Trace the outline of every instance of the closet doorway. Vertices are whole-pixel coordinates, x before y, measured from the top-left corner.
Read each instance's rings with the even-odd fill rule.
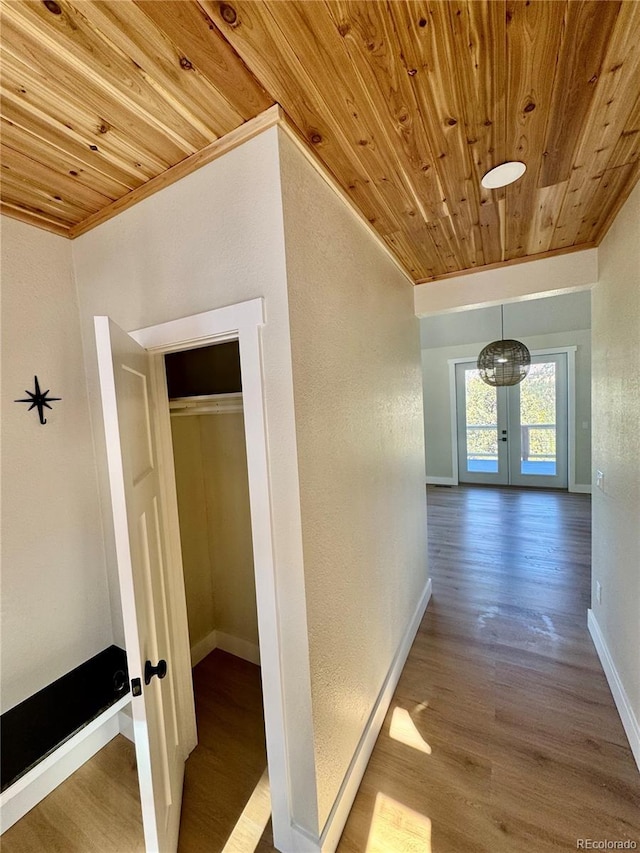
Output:
[[[244,837],[242,817],[251,801],[254,822],[257,808],[264,826],[270,814],[268,787],[255,580],[239,349],[238,341],[227,342],[164,355],[167,382],[194,691],[198,745],[187,761],[180,833],[180,850],[196,849],[206,835],[207,849],[213,853],[237,849],[238,832]]]

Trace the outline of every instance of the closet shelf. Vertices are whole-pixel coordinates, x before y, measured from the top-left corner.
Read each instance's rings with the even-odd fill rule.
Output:
[[[173,398],[169,400],[170,413],[172,417],[201,415],[206,414],[218,414],[243,412],[242,392],[234,392],[234,393],[207,395],[189,397]]]

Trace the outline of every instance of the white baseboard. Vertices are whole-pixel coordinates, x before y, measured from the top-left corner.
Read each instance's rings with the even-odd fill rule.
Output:
[[[196,666],[200,662],[217,647],[217,631],[214,630],[193,646],[191,648],[191,660],[192,668]]]
[[[231,654],[255,664],[260,665],[260,655],[259,646],[242,639],[223,633],[225,632],[217,631],[217,647]]]
[[[426,476],[426,484],[436,485],[457,486],[459,481],[453,477],[446,477]]]
[[[284,850],[290,850],[296,853],[322,853],[323,849],[319,840],[304,829],[293,822],[290,828],[290,846],[281,848]]]
[[[592,493],[592,489],[591,485],[579,484],[570,484],[569,491],[573,493],[581,493],[590,494]]]
[[[588,627],[610,688],[635,760],[640,771],[640,726],[627,695],[593,610],[588,609]]]
[[[129,693],[77,733],[3,792],[0,796],[0,834],[7,830],[77,770],[119,733],[119,713],[131,700]]]
[[[194,667],[216,648],[220,649],[257,665],[260,665],[260,653],[258,645],[220,631],[214,630],[191,648],[191,655],[192,667]]]
[[[396,687],[411,647],[431,596],[432,585],[429,579],[394,657],[355,752],[320,838],[320,850],[324,853],[333,853],[336,849],[354,801]]]
[[[130,705],[118,713],[118,717],[119,733],[135,744],[134,727]]]

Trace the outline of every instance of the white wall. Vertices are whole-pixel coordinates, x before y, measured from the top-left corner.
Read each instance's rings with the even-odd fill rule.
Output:
[[[591,329],[591,297],[590,290],[558,296],[504,304],[504,325],[505,337],[514,338],[587,330]],[[501,327],[501,306],[484,308],[425,317],[420,320],[421,348],[437,348],[459,344],[488,342],[500,337]]]
[[[96,440],[102,487],[107,491],[92,316],[106,314],[127,331],[259,297],[265,298],[266,323],[261,333],[276,578],[281,610],[281,635],[286,654],[282,661],[289,750],[291,754],[290,780],[295,821],[312,834],[317,830],[304,584],[288,307],[277,130],[273,128],[73,241],[73,254],[80,304],[91,401],[96,421]],[[114,578],[113,535],[108,512],[104,520],[111,571]]]
[[[187,604],[191,648],[215,631],[219,631],[232,638],[257,646],[258,634],[247,465],[243,417],[241,412],[192,416],[178,416],[171,419]]]
[[[190,644],[191,648],[206,638],[215,628],[213,580],[209,546],[208,519],[200,433],[200,418],[195,416],[171,418],[171,423],[184,577]]]
[[[320,827],[327,819],[386,676],[427,583],[422,403],[418,324],[413,314],[413,288],[362,224],[309,164],[289,139],[281,137],[287,269],[291,318],[293,369],[303,531]]]
[[[465,310],[516,301],[548,297],[568,292],[589,289],[598,281],[598,249],[587,249],[547,258],[518,263],[495,269],[487,269],[446,278],[416,286],[414,293],[415,314],[420,317],[447,312]]]
[[[200,417],[200,431],[209,527],[209,548],[213,579],[215,628],[228,636],[256,645],[258,641],[255,582],[254,578],[248,479],[243,414],[238,412]]]
[[[2,223],[2,363],[3,410],[2,417],[2,711],[7,710],[111,644],[112,632],[95,464],[89,416],[77,301],[71,266],[71,242],[3,216]],[[12,401],[34,390],[34,375],[38,376],[41,388],[63,399],[46,411],[47,425],[40,425],[36,411]]]
[[[618,215],[599,250],[600,280],[593,292],[592,316],[593,364],[593,467],[604,472],[604,490],[593,489],[593,529],[592,574],[594,589],[592,607],[635,720],[637,759],[640,763],[640,576],[640,209],[640,189],[638,185]],[[602,604],[598,603],[595,593],[595,583],[602,583]]]
[[[421,333],[426,447],[426,470],[428,478],[451,478],[453,474],[451,419],[451,398],[448,359],[467,357],[474,361],[482,347],[500,336],[500,310],[499,306],[424,318],[420,320]],[[591,367],[590,292],[587,291],[504,305],[504,322],[505,336],[518,338],[532,350],[571,346],[577,346],[575,362],[576,367],[575,426],[574,440],[576,485],[588,486],[591,481]]]

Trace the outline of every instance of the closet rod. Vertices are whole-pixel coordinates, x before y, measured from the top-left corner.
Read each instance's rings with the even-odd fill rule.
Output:
[[[207,414],[219,414],[243,412],[242,392],[233,393],[195,396],[191,397],[171,398],[169,404],[171,416],[193,416]]]

